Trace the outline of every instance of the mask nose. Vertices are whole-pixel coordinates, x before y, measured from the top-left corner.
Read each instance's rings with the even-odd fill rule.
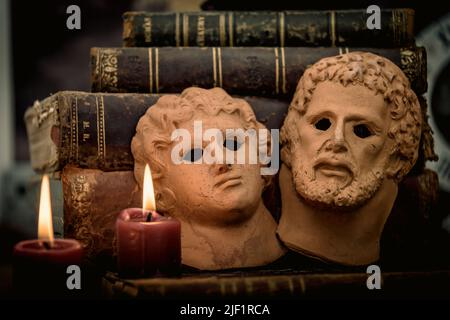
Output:
[[[348,151],[347,144],[345,140],[344,131],[344,125],[342,121],[336,123],[331,139],[328,142],[326,148],[327,151],[332,151],[336,153]]]
[[[230,170],[231,170],[232,166],[231,164],[221,163],[211,164],[211,171],[216,175],[224,174],[225,173]]]

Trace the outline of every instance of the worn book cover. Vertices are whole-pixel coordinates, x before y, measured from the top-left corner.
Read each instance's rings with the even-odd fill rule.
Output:
[[[40,102],[38,101],[26,111],[25,118],[28,136],[32,168],[38,172],[58,172],[67,164],[73,164],[81,167],[102,169],[106,171],[121,170],[132,170],[134,162],[130,147],[131,140],[135,133],[135,128],[141,116],[156,102],[160,95],[152,94],[110,94],[69,91],[59,92]],[[259,121],[271,129],[280,127],[287,111],[288,102],[279,100],[254,97],[243,97],[252,107]]]
[[[296,47],[301,46],[338,46],[381,47],[406,47],[414,44],[414,9],[382,9],[380,13],[380,29],[368,29],[367,21],[371,15],[364,8],[356,10],[288,11],[272,12],[268,11],[252,12],[238,11],[232,12],[214,11],[192,12],[126,12],[123,16],[123,39],[125,47],[180,46],[213,46],[217,47],[264,46]]]
[[[93,92],[178,93],[189,86],[196,86],[204,88],[221,87],[230,94],[283,98],[288,100],[292,98],[299,79],[308,67],[323,58],[337,55],[351,51],[366,51],[386,57],[400,67],[409,79],[413,90],[419,95],[425,92],[427,87],[426,56],[424,47],[414,47],[406,49],[394,48],[389,49],[383,48],[291,47],[153,47],[149,48],[91,48],[91,79]]]

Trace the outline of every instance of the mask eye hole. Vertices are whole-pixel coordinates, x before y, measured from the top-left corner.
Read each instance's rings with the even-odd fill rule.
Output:
[[[325,118],[321,118],[321,119],[317,121],[314,125],[316,129],[323,131],[329,130],[327,129],[330,128],[331,125],[331,121],[329,119]]]
[[[235,139],[226,139],[224,142],[224,147],[232,151],[236,151],[241,147],[242,143],[241,143],[236,139],[238,138],[233,138]]]
[[[360,138],[366,138],[372,136],[373,134],[366,124],[360,124],[355,126],[354,126],[353,130],[356,136],[357,136]]]
[[[203,155],[203,149],[195,148],[197,149],[192,149],[187,152],[186,153],[183,158],[183,160],[188,161],[193,163],[201,159]]]

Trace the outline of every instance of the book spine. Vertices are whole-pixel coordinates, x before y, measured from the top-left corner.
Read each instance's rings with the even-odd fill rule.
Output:
[[[134,162],[130,148],[132,138],[135,133],[135,127],[140,118],[151,105],[155,104],[159,97],[158,95],[119,95],[97,94],[62,94],[60,98],[60,119],[61,123],[60,130],[61,143],[60,154],[60,168],[67,164],[74,164],[86,168],[98,168],[106,171],[117,170],[124,170],[133,168]]]
[[[244,46],[359,46],[382,47],[401,47],[413,45],[414,41],[414,11],[410,9],[383,9],[380,13],[381,29],[367,29],[367,19],[372,15],[363,10],[313,11],[251,12],[224,12],[216,11],[194,12],[164,13],[140,12],[126,12],[123,16],[123,38],[124,46],[129,47],[176,46],[188,47],[219,46],[223,47]]]
[[[105,171],[124,170],[132,170],[134,166],[134,160],[131,153],[130,145],[135,132],[135,128],[140,118],[150,106],[156,103],[161,95],[151,94],[109,94],[77,92],[60,92],[30,108],[27,112],[26,123],[29,136],[32,165],[33,169],[40,172],[54,172],[60,170],[67,164],[72,164],[84,168],[100,169]],[[256,97],[243,97],[253,108],[258,119],[270,129],[281,127],[284,115],[288,107],[287,102]]]
[[[135,181],[133,171],[104,172],[99,170],[77,168],[69,165],[65,167],[61,174],[62,188],[64,199],[64,236],[78,240],[82,243],[84,250],[84,257],[106,267],[114,267],[115,247],[115,222],[120,211],[126,208],[140,207],[142,203],[142,192]]]
[[[216,299],[220,298],[243,299],[247,298],[256,299],[274,299],[279,302],[281,299],[316,298],[368,298],[373,297],[373,292],[367,289],[367,273],[359,271],[351,272],[335,272],[332,266],[319,272],[305,268],[286,270],[280,275],[276,274],[278,270],[271,270],[273,274],[261,275],[256,270],[252,273],[245,273],[245,270],[239,270],[233,273],[196,274],[188,274],[175,280],[168,278],[123,279],[109,271],[102,279],[102,285],[107,297],[111,298],[154,299],[185,299],[186,295],[193,299]],[[409,297],[424,297],[436,292],[446,292],[450,282],[450,271],[404,271],[402,272],[385,272],[381,275],[383,286],[386,286],[387,294],[382,297],[404,296]]]
[[[243,95],[252,95],[290,99],[294,93],[298,81],[305,69],[322,58],[334,56],[351,51],[368,51],[388,58],[402,69],[410,80],[412,88],[418,95],[426,92],[426,62],[425,49],[421,47],[404,49],[350,48],[272,47],[241,47],[231,48],[212,47],[206,48],[188,47],[155,47],[153,48],[91,48],[91,75],[93,92],[129,92],[152,93],[178,93],[187,87],[196,86],[205,88],[222,87],[230,94]]]

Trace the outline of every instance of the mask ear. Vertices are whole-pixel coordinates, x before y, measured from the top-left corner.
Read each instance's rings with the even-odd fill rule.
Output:
[[[387,165],[386,174],[387,178],[392,179],[398,182],[400,181],[403,176],[402,169],[403,169],[405,165],[405,160],[397,153],[399,152],[395,152],[389,156],[389,160]]]

